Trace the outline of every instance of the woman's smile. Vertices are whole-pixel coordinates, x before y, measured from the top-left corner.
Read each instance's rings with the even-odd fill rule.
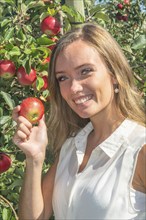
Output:
[[[86,104],[88,101],[92,99],[93,95],[84,95],[86,96],[81,96],[77,98],[74,99],[73,101],[74,101],[76,105]]]

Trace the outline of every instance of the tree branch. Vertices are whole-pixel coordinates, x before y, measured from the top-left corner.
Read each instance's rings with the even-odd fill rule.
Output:
[[[2,200],[9,205],[13,212],[16,219],[17,220],[18,220],[18,217],[13,207],[9,201],[1,195],[0,196],[0,200]]]

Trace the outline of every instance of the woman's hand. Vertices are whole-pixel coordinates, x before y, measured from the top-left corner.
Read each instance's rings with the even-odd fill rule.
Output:
[[[13,116],[13,120],[15,120],[17,124],[17,129],[13,138],[13,142],[25,153],[27,159],[28,158],[39,160],[44,160],[46,147],[48,142],[47,134],[47,130],[46,125],[44,119],[44,117],[39,121],[38,126],[32,126],[32,125],[27,119],[22,116],[19,116],[18,112],[19,112],[21,107],[19,106],[17,106],[13,111],[12,118]]]

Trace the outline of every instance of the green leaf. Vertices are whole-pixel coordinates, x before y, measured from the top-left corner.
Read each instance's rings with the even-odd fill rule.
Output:
[[[13,189],[18,186],[20,187],[22,184],[22,179],[17,179],[9,186],[11,190],[12,189]]]
[[[39,2],[33,1],[31,1],[27,6],[27,10],[32,9],[30,8],[35,8],[44,6],[45,5],[43,1],[37,1]]]
[[[1,3],[7,3],[14,4],[14,1],[12,0],[1,0]]]
[[[55,12],[54,8],[49,8],[48,6],[48,10],[47,10],[49,14],[49,15],[54,16],[56,14],[56,10]]]
[[[16,34],[18,39],[19,39],[23,41],[27,40],[26,39],[26,37],[24,33],[23,32],[22,27],[21,30],[20,28]]]
[[[69,16],[74,17],[75,16],[75,12],[74,12],[73,8],[69,7],[65,5],[62,6],[62,11],[68,14]]]
[[[132,45],[132,49],[136,49],[134,50],[140,49],[144,49],[142,48],[146,47],[146,35],[140,35],[139,37],[135,39]]]
[[[49,53],[49,52],[48,48],[41,46],[43,47],[37,47],[37,51],[38,50],[43,52],[45,57],[47,57]]]
[[[27,31],[31,33],[32,35],[32,26],[30,25],[25,25],[24,23],[23,28],[23,30],[24,28],[26,32]]]
[[[3,115],[3,109],[4,108],[0,107],[0,117],[4,116]]]
[[[1,27],[3,27],[12,21],[9,19],[4,19],[1,23]]]
[[[1,91],[0,94],[3,98],[8,106],[9,106],[10,110],[12,110],[13,109],[15,105],[14,101],[11,97],[11,95],[3,91]]]
[[[11,49],[15,46],[11,43],[7,43],[5,47],[6,50],[13,50]]]
[[[24,50],[25,55],[26,53],[27,55],[32,53],[32,50],[27,48]]]
[[[68,15],[68,19],[73,22],[76,22],[74,21],[79,22],[84,22],[84,17],[79,13],[81,12],[79,12],[72,7],[70,7],[63,5],[62,8],[63,12],[64,12]]]
[[[26,13],[27,7],[23,2],[21,5],[21,10],[23,13],[24,15]]]
[[[44,80],[40,77],[39,76],[37,77],[36,86],[36,87],[39,92],[40,90],[44,85]]]
[[[7,220],[8,218],[8,209],[4,208],[2,214],[2,216],[3,220]]]
[[[128,52],[131,53],[132,53],[132,50],[130,45],[126,45],[122,47],[123,50]]]
[[[97,12],[102,12],[104,10],[104,6],[100,5],[98,5],[93,8],[91,8],[90,13],[92,17],[92,14],[99,13]]]
[[[45,36],[43,36],[41,37],[36,40],[37,42],[37,44],[42,45],[48,45],[52,44],[52,40]]]
[[[101,19],[105,21],[109,21],[109,16],[103,12],[97,12],[95,15],[96,18]]]
[[[6,52],[6,50],[5,49],[1,49],[0,52],[0,54],[5,54]]]
[[[0,125],[3,125],[8,122],[11,118],[10,116],[3,116],[1,117],[0,118]]]
[[[31,59],[29,57],[23,65],[25,69],[27,74],[29,74],[31,70]]]
[[[9,53],[9,55],[13,56],[16,55],[18,56],[22,54],[21,53],[20,49],[16,46],[15,45]]]
[[[5,41],[7,41],[11,38],[13,37],[14,33],[14,27],[13,27],[9,29],[8,29],[5,34],[4,39],[5,37]]]
[[[40,15],[38,14],[37,14],[33,16],[31,20],[31,23],[35,22],[35,20],[39,19]]]

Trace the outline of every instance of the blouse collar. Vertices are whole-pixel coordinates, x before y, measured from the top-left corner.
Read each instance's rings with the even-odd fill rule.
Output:
[[[95,151],[99,149],[99,148],[101,149],[111,158],[123,144],[124,143],[126,143],[126,146],[128,146],[128,137],[133,130],[135,128],[136,124],[135,122],[128,119],[125,119],[115,131],[105,140],[94,149]],[[89,122],[77,135],[75,138],[75,145],[77,149],[77,151],[85,152],[85,150],[87,142],[87,138],[90,132],[93,130],[93,126],[91,122]]]

